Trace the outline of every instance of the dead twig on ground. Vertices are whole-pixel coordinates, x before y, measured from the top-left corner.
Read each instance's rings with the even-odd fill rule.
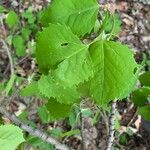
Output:
[[[9,119],[18,126],[22,129],[30,134],[30,135],[35,136],[42,139],[42,140],[51,144],[55,146],[56,149],[61,150],[69,150],[69,149],[66,145],[62,144],[52,137],[46,133],[42,131],[40,130],[42,129],[37,129],[37,128],[35,129],[32,127],[24,123],[18,119],[16,115],[9,112],[2,107],[0,107],[0,113]]]

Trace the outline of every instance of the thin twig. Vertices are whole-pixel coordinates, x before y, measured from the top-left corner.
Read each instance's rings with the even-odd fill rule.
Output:
[[[116,105],[116,100],[115,100],[113,101],[112,102],[112,110],[110,118],[110,119],[109,134],[107,148],[106,150],[112,150],[112,148],[114,140],[115,126],[115,119]]]
[[[14,66],[12,57],[9,49],[8,46],[4,40],[2,40],[3,45],[5,50],[6,50],[9,60],[10,64],[10,67],[11,75],[14,75],[15,70],[14,72]]]
[[[130,121],[128,122],[127,127],[129,127],[132,123],[136,117],[137,115],[138,110],[136,108],[136,110],[133,115]]]
[[[82,150],[86,150],[85,138],[84,133],[84,120],[81,109],[80,107],[80,122],[81,126],[80,124],[81,128],[80,129],[82,142]]]
[[[42,139],[42,140],[51,144],[55,146],[56,149],[61,150],[69,150],[69,148],[65,145],[60,143],[55,139],[39,129],[35,129],[32,127],[24,123],[18,119],[16,115],[9,112],[4,109],[5,108],[0,107],[0,113],[2,114],[9,119],[18,126],[22,129],[30,134],[30,135],[35,136]]]
[[[102,108],[98,106],[97,107],[99,110],[101,115],[106,127],[107,135],[109,135],[109,120],[105,110]]]
[[[82,110],[85,100],[82,100],[80,104],[80,109],[79,107],[80,111],[79,113],[80,121],[80,128],[82,143],[82,150],[86,150],[85,138],[84,133],[84,120]]]
[[[107,120],[109,120],[105,110],[102,109],[103,116],[103,120],[104,120],[107,132],[107,136],[109,133],[109,121]]]

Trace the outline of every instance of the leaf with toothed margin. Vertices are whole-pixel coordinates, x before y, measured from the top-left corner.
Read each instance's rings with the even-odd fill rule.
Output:
[[[40,71],[43,73],[48,73],[49,70],[56,67],[56,66],[64,60],[82,52],[87,51],[88,47],[81,42],[78,37],[73,34],[70,28],[65,25],[61,25],[59,24],[55,25],[50,23],[48,27],[43,29],[43,31],[38,34],[37,38],[36,47],[36,51],[37,61],[39,65]]]
[[[61,79],[61,83],[71,87],[71,86],[76,85],[77,85],[81,82],[88,81],[89,77],[93,76],[92,65],[91,60],[88,49],[88,46],[83,44],[71,31],[69,27],[67,27],[64,25],[58,25],[50,24],[49,27],[45,28],[39,35],[37,39],[37,46],[36,51],[37,59],[40,69],[43,73],[48,73],[49,70],[55,68],[54,74],[55,78],[60,81]]]
[[[114,99],[121,99],[126,97],[133,89],[137,79],[136,71],[138,67],[138,66],[133,57],[133,52],[126,46],[119,43],[120,42],[106,41],[101,40],[92,44],[89,49],[94,67],[94,77],[89,81],[89,85],[90,93],[94,99],[95,99],[98,104],[103,105],[108,104],[108,102]]]
[[[76,89],[76,86],[68,87],[63,86],[63,85],[56,80],[55,79],[55,78],[51,76],[51,74],[49,75],[42,75],[39,81],[38,82],[38,86],[40,93],[49,98],[55,98],[58,102],[66,104],[71,104],[79,100],[80,96]]]
[[[98,12],[99,6],[96,0],[54,0],[43,13],[41,20],[41,22],[44,26],[48,26],[49,23],[59,23],[64,24],[64,23],[72,29],[73,33],[79,36],[83,36],[87,33],[90,33],[91,31],[94,27],[96,20],[96,19]]]

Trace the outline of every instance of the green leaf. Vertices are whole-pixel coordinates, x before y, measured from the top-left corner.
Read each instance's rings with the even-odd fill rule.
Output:
[[[67,104],[71,104],[76,101],[80,98],[80,96],[76,89],[76,86],[68,87],[63,86],[61,83],[56,80],[50,75],[46,76],[44,75],[43,74],[38,82],[38,86],[40,93],[49,98],[54,97],[52,98],[56,98],[57,101],[61,103]]]
[[[12,125],[1,125],[0,128],[0,144],[1,148],[0,149],[5,150],[15,150],[17,146],[21,143],[25,141],[23,137],[23,135],[22,131],[19,127]]]
[[[24,12],[23,11],[22,17],[26,18],[27,19],[29,24],[34,24],[34,23],[36,19],[34,15],[33,14],[33,7],[32,6],[30,7]]]
[[[143,106],[147,103],[145,102],[149,102],[147,101],[149,96],[150,96],[150,87],[143,87],[141,88],[136,90],[132,93],[131,98],[135,105],[136,104],[138,106]]]
[[[39,138],[35,137],[32,137],[30,136],[27,141],[27,142],[31,144],[34,148],[42,150],[54,150],[53,146],[46,142],[45,142]]]
[[[13,45],[16,50],[16,54],[19,58],[20,57],[25,55],[25,50],[24,39],[20,36],[15,36],[13,39]]]
[[[7,16],[6,18],[6,22],[10,28],[11,28],[17,25],[19,21],[19,19],[17,15],[14,11],[10,11]]]
[[[49,23],[59,23],[63,24],[64,23],[69,26],[76,35],[81,36],[85,35],[86,33],[90,33],[93,28],[95,24],[99,7],[97,2],[96,1],[96,0],[74,0],[54,0],[44,12],[42,17],[41,20],[41,21],[44,26],[48,26]]]
[[[89,108],[83,108],[85,109],[81,109],[82,115],[85,117],[91,117],[93,114],[92,110]]]
[[[77,60],[80,54],[82,58],[82,60],[84,56],[88,55],[87,52],[88,47],[83,44],[82,43],[72,32],[67,26],[63,25],[58,25],[50,24],[49,27],[45,28],[42,32],[38,34],[36,48],[36,53],[37,59],[41,73],[48,73],[49,70],[56,67],[56,66],[64,60],[68,59],[68,61],[77,61]],[[68,67],[67,63],[72,63],[70,62],[64,62]]]
[[[72,111],[69,116],[69,125],[73,128],[76,122],[76,117],[74,113]]]
[[[44,123],[49,123],[50,119],[50,115],[45,105],[41,107],[39,107],[37,111],[40,118],[43,124]]]
[[[53,136],[57,138],[61,137],[62,133],[62,132],[60,128],[53,128],[50,132],[52,136]]]
[[[0,6],[0,13],[3,13],[7,11],[3,6]]]
[[[142,85],[146,86],[150,86],[150,71],[149,71],[147,72],[146,72],[141,75],[140,75],[139,79]]]
[[[46,105],[46,107],[49,112],[50,116],[56,120],[64,118],[68,116],[69,116],[69,114],[71,110],[71,105],[67,105],[59,103],[55,100],[54,99],[50,99]]]
[[[1,93],[4,89],[5,88],[4,83],[0,83],[0,91]]]
[[[114,28],[112,32],[112,34],[116,35],[118,33],[121,31],[121,23],[122,23],[120,19],[118,14],[114,14],[114,21],[115,21]],[[113,16],[111,15],[110,15],[104,28],[105,31],[109,33],[111,32],[113,25]]]
[[[31,33],[31,30],[29,28],[25,27],[23,29],[22,27],[21,33],[24,40],[27,41],[28,40]]]
[[[5,89],[6,93],[6,95],[8,95],[11,89],[12,89],[17,76],[14,74],[12,75],[11,76],[11,77],[8,82]]]
[[[121,99],[125,97],[129,94],[133,88],[135,84],[137,79],[137,75],[135,73],[138,66],[135,61],[133,57],[133,54],[128,47],[117,42],[109,41],[102,41],[102,40],[96,42],[92,44],[89,50],[91,54],[91,58],[93,62],[95,75],[94,76],[89,82],[90,93],[92,97],[96,100],[97,103],[101,105],[106,104],[111,100],[116,99]]]
[[[49,27],[44,29],[44,31],[39,34],[37,41],[37,46],[36,50],[37,60],[39,64],[40,70],[45,73],[48,73],[49,70],[57,67],[56,71],[51,71],[56,81],[61,83],[65,86],[70,87],[77,85],[81,82],[84,82],[84,80],[88,80],[89,77],[93,75],[91,58],[90,57],[88,49],[88,46],[85,45],[74,35],[73,34],[69,28],[63,25],[56,25],[50,24]]]
[[[76,129],[74,130],[72,130],[64,133],[60,136],[63,137],[68,136],[69,137],[75,135],[79,135],[80,134],[80,130]]]
[[[38,82],[35,81],[31,83],[25,87],[26,88],[21,89],[20,94],[22,96],[35,96],[39,94],[38,86]]]
[[[150,120],[150,106],[142,106],[144,107],[139,107],[138,109],[138,113],[146,120]]]

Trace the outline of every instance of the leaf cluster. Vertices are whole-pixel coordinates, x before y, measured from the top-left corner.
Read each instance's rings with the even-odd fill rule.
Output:
[[[34,86],[30,85],[23,90],[24,95],[33,95],[32,89],[30,93],[31,86],[34,90],[35,88],[34,94],[38,96],[43,97],[49,101],[49,103],[53,102],[53,105],[47,105],[46,107],[54,118],[59,114],[65,114],[65,110],[60,112],[60,109],[55,109],[58,107],[63,109],[67,104],[69,108],[75,103],[79,103],[82,97],[87,96],[91,97],[98,105],[104,106],[114,99],[121,99],[127,96],[134,88],[137,78],[137,72],[138,66],[134,59],[132,51],[126,46],[121,44],[121,43],[110,40],[112,35],[118,31],[110,31],[110,27],[107,22],[111,22],[113,18],[109,17],[106,24],[101,20],[102,24],[99,30],[101,34],[102,31],[111,32],[109,38],[100,35],[96,38],[86,44],[84,41],[87,37],[93,33],[95,25],[97,22],[97,18],[99,10],[99,5],[96,0],[82,1],[78,0],[55,0],[42,12],[41,23],[43,26],[43,30],[38,33],[36,40],[36,57],[39,69],[42,74],[40,78]],[[51,107],[55,106],[55,108]]]

